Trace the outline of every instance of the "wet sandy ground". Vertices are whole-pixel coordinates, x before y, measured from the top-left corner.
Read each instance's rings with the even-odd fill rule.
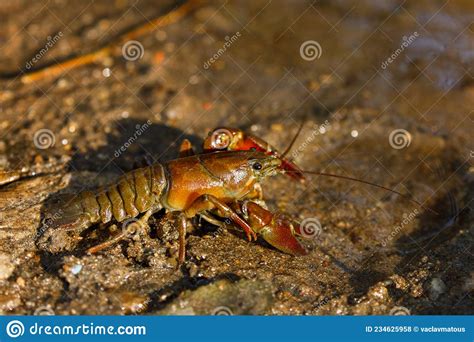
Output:
[[[152,1],[116,2],[19,1],[1,3],[0,164],[4,185],[0,187],[0,311],[4,314],[282,314],[286,315],[367,314],[474,314],[473,238],[474,146],[471,138],[474,125],[474,4],[469,1],[364,1],[237,1],[205,3],[177,23],[138,38],[144,55],[134,61],[125,59],[120,46],[115,54],[58,76],[26,84],[14,73],[30,64],[37,68],[100,47],[124,30],[164,12],[168,7]],[[220,125],[244,128],[284,150],[303,118],[307,122],[291,153],[300,167],[357,177],[397,189],[437,211],[437,215],[385,191],[337,179],[311,176],[305,186],[279,176],[264,182],[264,195],[272,210],[281,210],[302,221],[321,222],[313,239],[303,241],[311,251],[306,257],[285,256],[262,241],[248,243],[240,231],[230,226],[225,231],[205,224],[188,234],[186,263],[176,271],[177,230],[157,214],[150,219],[150,232],[92,256],[85,253],[86,247],[112,235],[105,227],[94,227],[70,252],[54,253],[36,245],[44,203],[60,193],[71,193],[109,183],[147,158],[159,161],[175,158],[179,144],[186,136],[198,146],[209,130]],[[142,133],[117,158],[117,151],[145,126]]]

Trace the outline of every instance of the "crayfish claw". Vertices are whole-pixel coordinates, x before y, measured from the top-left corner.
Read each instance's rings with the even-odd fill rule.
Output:
[[[309,253],[307,251],[295,236],[292,228],[293,224],[289,218],[284,215],[276,213],[271,223],[262,229],[260,233],[263,239],[271,245],[277,249],[288,254],[299,256],[306,255]]]
[[[248,201],[241,204],[244,212],[254,233],[258,233],[265,241],[277,249],[285,253],[298,256],[307,254],[307,251],[295,236],[295,227],[298,228],[292,219],[281,213],[273,213],[260,205],[252,201]]]

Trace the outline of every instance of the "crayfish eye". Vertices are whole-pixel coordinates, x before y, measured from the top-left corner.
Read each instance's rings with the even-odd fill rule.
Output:
[[[253,169],[258,171],[262,169],[262,165],[258,162],[257,162],[253,164],[252,167]]]

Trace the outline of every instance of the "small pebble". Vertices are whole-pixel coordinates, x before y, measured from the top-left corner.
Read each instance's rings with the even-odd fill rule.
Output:
[[[189,79],[189,83],[193,85],[198,84],[199,82],[199,77],[196,75],[192,75]]]
[[[75,105],[75,101],[73,97],[67,97],[64,99],[64,103],[69,106],[73,106]]]
[[[166,40],[167,36],[167,33],[166,32],[162,30],[158,30],[155,35],[155,36],[158,40],[162,42]]]
[[[5,254],[0,254],[0,280],[4,280],[10,277],[10,276],[13,272],[15,268],[15,267],[11,260],[9,256]]]
[[[170,42],[168,43],[166,43],[164,47],[165,51],[169,52],[173,52],[175,49],[176,45],[174,43]]]
[[[207,102],[203,103],[203,109],[208,110],[210,110],[213,106],[214,105],[210,102]]]
[[[429,287],[430,297],[433,300],[437,300],[441,294],[445,293],[447,288],[445,283],[444,283],[442,279],[438,278],[433,278],[430,283]]]
[[[328,84],[332,83],[334,78],[333,78],[332,74],[322,74],[320,78],[322,85]]]
[[[111,76],[111,72],[110,68],[104,68],[102,71],[103,76],[107,78]]]
[[[63,89],[68,87],[69,83],[66,79],[60,79],[57,84],[58,86],[58,88]]]
[[[278,123],[275,123],[271,125],[271,130],[276,132],[280,132],[284,131],[284,126],[282,124]]]
[[[74,133],[75,132],[77,128],[77,124],[75,123],[71,123],[68,127],[68,131],[71,133]]]
[[[105,58],[103,62],[104,66],[109,67],[111,67],[114,63],[114,62],[113,58],[109,57]]]
[[[7,90],[5,91],[0,91],[0,102],[4,102],[13,98],[14,96],[14,92]]]
[[[158,65],[162,63],[165,59],[166,56],[164,52],[162,51],[157,51],[153,56],[153,63]]]
[[[464,291],[468,291],[470,292],[474,291],[474,272],[471,272],[470,277],[466,279],[465,283],[463,285],[463,289]]]
[[[6,169],[8,166],[8,160],[7,156],[3,155],[0,155],[0,169]]]
[[[253,132],[257,132],[259,129],[259,125],[255,124],[253,124],[252,126],[251,124],[250,130]]]
[[[79,274],[81,271],[83,266],[79,264],[74,265],[71,269],[71,273],[75,275]]]
[[[14,309],[20,305],[21,304],[21,300],[19,294],[0,294],[0,315],[5,315],[10,311]]]
[[[39,165],[44,163],[44,158],[40,155],[36,155],[34,158],[34,164]]]
[[[20,287],[24,287],[26,284],[26,280],[25,282],[24,278],[20,277],[18,277],[16,281],[16,282]]]
[[[198,274],[199,269],[195,264],[191,264],[191,266],[189,268],[189,276],[192,277],[196,277]]]
[[[386,300],[388,297],[388,290],[385,286],[380,283],[378,283],[368,291],[368,294],[369,298],[382,302]]]
[[[312,80],[310,81],[309,81],[307,86],[309,90],[314,91],[316,91],[320,89],[320,83],[316,81]]]
[[[132,292],[122,292],[119,297],[121,301],[121,307],[124,312],[128,314],[133,313],[138,313],[143,311],[146,307],[149,300],[146,295],[142,295]]]

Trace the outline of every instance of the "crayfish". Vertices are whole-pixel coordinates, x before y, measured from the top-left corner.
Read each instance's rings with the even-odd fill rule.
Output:
[[[122,222],[141,215],[137,222],[141,226],[146,225],[151,215],[163,209],[173,214],[179,234],[179,264],[185,261],[185,237],[192,218],[198,216],[212,224],[223,225],[215,216],[226,219],[244,231],[249,241],[256,240],[258,235],[275,248],[283,252],[294,255],[306,255],[307,251],[296,237],[303,235],[296,221],[282,213],[273,213],[267,209],[263,199],[260,181],[268,177],[279,174],[286,174],[304,183],[304,172],[353,180],[380,187],[404,196],[399,192],[368,182],[349,177],[301,170],[285,156],[296,139],[297,134],[284,154],[279,154],[277,150],[260,138],[245,133],[239,129],[217,128],[210,133],[203,143],[203,154],[195,154],[192,145],[187,139],[181,143],[179,158],[163,163],[158,163],[134,170],[122,176],[114,183],[95,192],[85,191],[77,195],[58,210],[61,214],[50,222],[39,238],[38,243],[44,244],[53,239],[58,229],[68,231],[79,232],[97,223]],[[127,236],[127,232],[122,232],[110,240],[89,249],[89,253],[96,253]]]

